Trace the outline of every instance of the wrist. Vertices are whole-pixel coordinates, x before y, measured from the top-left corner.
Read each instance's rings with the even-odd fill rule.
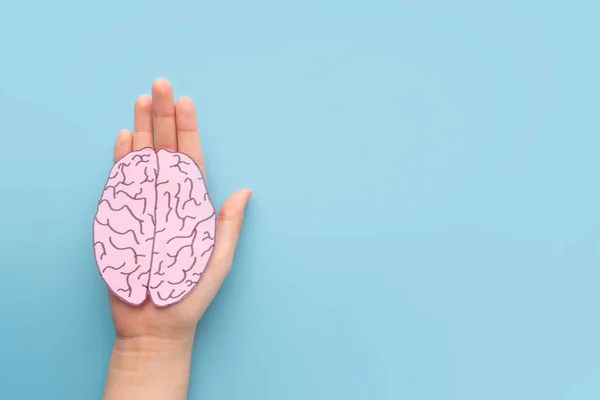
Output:
[[[169,338],[152,335],[143,335],[126,337],[117,335],[113,348],[113,355],[124,356],[139,356],[143,355],[161,357],[184,355],[191,352],[194,338],[193,332],[191,335],[174,338]]]
[[[107,376],[104,399],[109,400],[137,398],[152,399],[185,399],[189,378],[193,338],[169,339],[151,336],[138,336],[125,338],[120,336],[116,339],[111,357]]]

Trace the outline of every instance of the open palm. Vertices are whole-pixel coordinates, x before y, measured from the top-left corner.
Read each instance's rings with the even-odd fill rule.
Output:
[[[118,338],[150,337],[162,339],[180,339],[193,337],[197,323],[221,286],[231,267],[246,204],[251,195],[250,189],[240,189],[231,195],[221,207],[217,220],[218,227],[214,251],[203,277],[189,295],[180,302],[164,308],[155,307],[148,298],[141,306],[133,306],[121,301],[109,291],[110,306]],[[134,108],[134,124],[133,133],[128,130],[121,130],[116,139],[114,151],[114,163],[130,152],[148,147],[185,153],[193,159],[206,177],[204,161],[195,108],[191,99],[182,96],[175,104],[172,87],[166,79],[157,79],[152,86],[152,96],[143,95],[136,100]]]

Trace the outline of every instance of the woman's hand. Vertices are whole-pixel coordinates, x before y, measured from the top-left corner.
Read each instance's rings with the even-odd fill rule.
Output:
[[[215,249],[203,276],[191,293],[180,302],[164,308],[158,308],[148,299],[140,306],[131,306],[121,301],[109,292],[109,300],[117,336],[108,372],[104,399],[186,399],[191,351],[197,323],[220,288],[231,267],[246,204],[251,196],[250,189],[241,189],[232,194],[222,206],[218,215]],[[182,97],[175,103],[171,86],[167,80],[157,79],[152,86],[152,96],[141,96],[136,100],[134,108],[134,131],[122,130],[117,137],[114,150],[115,162],[131,151],[149,147],[185,153],[195,161],[206,177],[205,168],[194,104],[190,98]]]

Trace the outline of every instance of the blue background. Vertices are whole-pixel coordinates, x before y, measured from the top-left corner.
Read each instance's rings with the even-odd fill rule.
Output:
[[[247,186],[254,190],[233,271],[198,328],[189,399],[474,399],[600,399],[600,201],[599,70],[600,6],[595,1],[390,1],[216,2],[212,1],[4,2],[0,10],[0,172],[2,179],[0,205],[0,399],[100,399],[114,334],[103,284],[93,262],[90,221],[111,163],[113,140],[119,128],[132,128],[132,104],[137,95],[149,92],[152,80],[162,75],[173,83],[177,95],[190,95],[197,102],[212,196],[219,205],[234,189]]]

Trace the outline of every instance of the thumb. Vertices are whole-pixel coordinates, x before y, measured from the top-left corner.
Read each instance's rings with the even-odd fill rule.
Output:
[[[251,189],[240,189],[229,196],[223,204],[218,215],[216,233],[215,248],[202,278],[198,284],[199,287],[194,291],[205,299],[200,303],[210,303],[218,291],[230,270],[242,225],[245,208],[252,194]]]
[[[217,223],[215,247],[210,264],[214,264],[214,268],[222,270],[221,273],[227,274],[230,270],[239,236],[242,226],[245,208],[252,194],[251,189],[240,189],[228,197],[222,206],[218,216]]]

